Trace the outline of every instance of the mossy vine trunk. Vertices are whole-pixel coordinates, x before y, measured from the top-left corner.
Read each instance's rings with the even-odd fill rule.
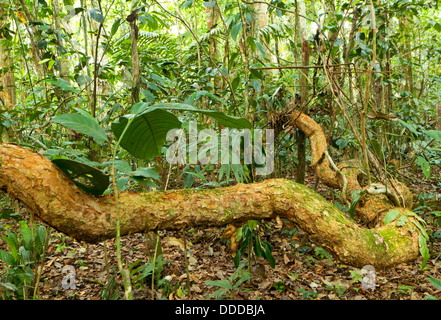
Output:
[[[332,205],[321,196],[305,186],[285,179],[272,179],[257,183],[205,190],[180,190],[134,193],[123,192],[119,194],[119,204],[121,215],[121,234],[125,235],[150,230],[171,230],[191,226],[195,227],[218,226],[254,219],[271,219],[277,216],[291,220],[310,235],[311,239],[331,251],[341,262],[355,266],[370,264],[376,267],[387,267],[415,259],[418,255],[418,233],[413,230],[410,223],[400,227],[393,223],[372,229],[362,228]],[[116,236],[116,207],[113,195],[94,197],[82,191],[51,161],[39,154],[13,144],[1,144],[0,149],[1,166],[0,171],[0,188],[21,201],[36,216],[58,230],[78,240],[94,243]],[[398,208],[404,214],[408,209]]]

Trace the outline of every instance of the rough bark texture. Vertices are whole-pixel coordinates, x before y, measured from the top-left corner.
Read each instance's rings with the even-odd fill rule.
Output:
[[[0,67],[2,71],[0,75],[0,86],[2,87],[0,90],[0,106],[4,106],[2,109],[6,109],[4,107],[8,110],[16,104],[16,88],[13,69],[13,59],[12,50],[8,47],[6,37],[5,39],[2,34],[0,37]],[[0,4],[0,22],[1,26],[6,25],[8,19],[6,2]]]
[[[418,235],[410,222],[400,228],[394,223],[372,229],[362,228],[343,214],[321,196],[304,186],[285,179],[273,179],[258,183],[206,190],[182,190],[135,193],[122,192],[119,196],[119,206],[121,210],[121,235],[158,229],[180,229],[186,226],[202,227],[211,225],[218,226],[253,219],[265,219],[279,216],[290,220],[309,233],[312,239],[332,252],[344,263],[356,266],[370,264],[379,268],[392,266],[399,263],[415,259],[418,255]],[[76,239],[91,242],[98,242],[116,235],[116,204],[113,195],[94,197],[83,192],[48,159],[36,153],[15,145],[3,144],[0,148],[1,165],[0,170],[0,188],[21,201],[38,217],[56,229]],[[404,213],[407,209],[397,208]]]

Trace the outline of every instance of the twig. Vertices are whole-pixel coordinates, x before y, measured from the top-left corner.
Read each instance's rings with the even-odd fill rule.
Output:
[[[346,177],[338,167],[336,166],[331,157],[329,154],[328,150],[325,150],[324,153],[328,159],[332,168],[337,172],[339,173],[343,180],[342,195],[344,201],[348,204],[350,204],[347,198],[346,192],[347,188],[348,182]]]
[[[254,68],[250,68],[250,70],[262,70],[281,69],[308,69],[315,68],[322,69],[325,67],[322,65],[313,65],[309,66],[288,66],[270,67],[264,67]],[[338,64],[328,65],[328,67],[342,66],[347,65],[352,65],[352,63],[345,63],[341,64]]]
[[[38,288],[42,273],[44,266],[44,262],[46,258],[46,255],[48,247],[49,238],[52,232],[52,228],[47,228],[44,243],[43,249],[43,253],[41,259],[41,264],[37,269],[37,275],[35,284],[34,289],[33,298],[35,301],[38,297],[37,298],[38,292]]]
[[[92,99],[92,104],[91,113],[94,118],[96,117],[97,96],[96,94],[97,90],[98,70],[99,65],[98,58],[99,40],[103,26],[103,23],[100,23],[98,29],[95,46],[94,68],[93,88]],[[100,0],[98,0],[98,2],[101,9],[101,4]]]
[[[157,253],[159,239],[159,236],[156,232],[155,247],[155,249],[152,264],[153,264],[152,273],[151,292],[151,299],[154,300],[155,298],[154,296],[155,290],[154,290],[155,274],[156,265]]]
[[[184,256],[186,275],[186,286],[189,294],[190,292],[190,282],[189,265],[187,255],[187,243],[186,236],[184,233],[184,235],[183,239],[184,245]],[[185,230],[184,231],[185,234]]]
[[[109,264],[108,258],[107,245],[105,240],[103,243],[104,250],[105,264],[106,269],[107,281],[111,280],[110,279]]]

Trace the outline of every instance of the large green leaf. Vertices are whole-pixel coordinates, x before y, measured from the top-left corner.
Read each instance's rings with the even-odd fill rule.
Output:
[[[112,123],[111,128],[117,139],[121,138],[123,132],[129,121],[130,117],[134,117],[131,122],[120,142],[120,145],[134,156],[143,159],[150,159],[159,155],[162,147],[166,139],[166,136],[169,130],[181,127],[181,122],[173,114],[165,110],[157,108],[152,108],[144,111],[140,110],[139,109],[137,115],[127,115],[120,118],[116,121]]]
[[[10,255],[13,259],[15,263],[19,261],[18,250],[18,246],[17,239],[15,235],[12,231],[8,230],[7,232],[8,236],[2,235],[1,234],[2,237],[6,242],[8,246],[10,251]],[[11,260],[9,256],[9,255],[5,255],[1,260],[10,265],[14,265],[13,261],[10,261]],[[8,261],[5,261],[3,258],[7,259]]]
[[[58,166],[68,177],[72,179],[77,186],[87,192],[96,196],[102,195],[107,188],[109,184],[109,176],[104,174],[99,170],[95,168],[80,162],[68,159],[56,159],[51,161]]]
[[[168,103],[158,104],[151,106],[147,103],[138,103],[132,106],[130,115],[123,116],[113,123],[111,127],[113,132],[119,140],[131,118],[131,122],[120,142],[120,145],[134,156],[143,159],[150,159],[160,154],[162,146],[165,142],[168,131],[180,127],[181,123],[175,115],[165,109],[171,110],[192,112],[204,114],[213,118],[226,127],[239,128],[251,128],[251,123],[245,119],[226,115],[222,112],[209,110],[199,110],[188,104],[176,103]]]
[[[261,43],[255,40],[254,41],[254,42],[257,48],[261,53],[263,57],[267,60],[271,60],[268,57],[266,52],[265,49]]]
[[[20,221],[21,232],[23,240],[23,243],[26,250],[32,250],[32,245],[33,239],[32,232],[28,225],[26,221]]]
[[[98,124],[97,120],[90,116],[87,116],[83,114],[71,113],[67,114],[63,114],[52,118],[51,121],[62,125],[70,129],[89,136],[93,138],[97,143],[102,143],[108,141],[108,139],[105,130]]]
[[[204,110],[198,109],[190,105],[181,103],[167,103],[157,104],[149,107],[147,103],[137,103],[132,108],[132,113],[134,109],[135,110],[141,111],[147,108],[152,109],[163,109],[184,111],[200,113],[213,118],[226,127],[233,128],[242,129],[246,128],[250,130],[252,126],[250,122],[244,118],[226,115],[226,114],[220,111],[210,110]]]

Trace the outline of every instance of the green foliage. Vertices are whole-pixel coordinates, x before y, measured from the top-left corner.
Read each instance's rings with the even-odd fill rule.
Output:
[[[237,234],[237,241],[241,243],[238,250],[235,255],[234,259],[234,263],[237,269],[240,265],[241,260],[246,250],[248,254],[248,264],[249,272],[251,269],[251,263],[253,255],[257,257],[262,257],[266,259],[269,263],[272,268],[276,267],[275,266],[275,260],[272,254],[272,247],[270,243],[265,241],[261,240],[258,229],[258,221],[254,220],[249,220],[245,225],[238,229]]]
[[[99,170],[95,168],[85,164],[81,162],[68,159],[55,159],[51,161],[56,164],[65,174],[75,182],[75,184],[85,191],[92,194],[96,196],[102,195],[107,188],[109,184],[109,176],[104,174]]]
[[[82,133],[91,137],[98,143],[108,142],[108,139],[105,130],[98,124],[97,120],[89,115],[85,112],[82,112],[82,114],[74,114],[76,113],[64,114],[53,117],[51,121],[62,125],[72,130]]]
[[[151,187],[158,189],[168,186],[161,177],[171,177],[175,187],[214,187],[255,181],[254,164],[188,165],[184,169],[164,165],[164,144],[168,130],[183,127],[197,116],[206,128],[271,128],[270,120],[274,111],[288,111],[300,88],[299,80],[304,71],[299,69],[261,70],[257,68],[300,65],[302,58],[302,33],[311,47],[308,72],[308,95],[300,108],[312,116],[324,129],[331,141],[330,154],[334,157],[356,157],[361,149],[359,126],[348,126],[348,119],[360,124],[361,106],[366,102],[369,111],[392,113],[394,118],[373,118],[366,121],[367,148],[376,155],[389,175],[403,176],[389,161],[397,159],[412,170],[419,170],[426,180],[417,182],[441,186],[434,173],[441,162],[441,131],[436,129],[440,90],[441,24],[436,18],[440,11],[435,2],[392,1],[373,3],[375,21],[368,6],[347,2],[336,4],[305,2],[305,17],[293,19],[303,3],[277,0],[264,5],[264,13],[241,1],[183,1],[162,7],[157,4],[137,1],[114,6],[104,0],[100,7],[85,6],[70,0],[59,2],[61,23],[57,27],[54,2],[23,0],[24,4],[33,9],[30,22],[21,3],[13,3],[3,12],[0,36],[4,53],[12,55],[13,66],[2,65],[1,76],[11,69],[17,94],[15,103],[2,109],[0,117],[2,138],[34,148],[41,148],[43,154],[53,160],[79,187],[95,195],[122,190]],[[290,177],[297,164],[297,147],[283,120],[276,144],[274,177]],[[248,224],[240,229],[241,246],[235,258],[236,266],[246,253],[267,259],[272,267],[275,263],[270,243],[262,240],[258,230]],[[385,223],[396,223],[399,227],[411,222],[418,232],[424,269],[430,255],[429,244],[439,237],[439,231],[426,232],[426,222],[414,216],[402,215],[392,210],[385,218]],[[137,43],[139,67],[132,58],[131,30],[126,17],[137,7]],[[434,227],[441,226],[441,214],[431,208],[425,216]],[[352,203],[342,209],[352,218],[362,193],[352,195]],[[137,66],[140,72],[140,87],[134,87],[133,74]],[[216,18],[208,29],[209,10],[216,10]],[[342,62],[340,67],[321,68],[325,58],[330,64]],[[109,189],[109,173],[116,180],[117,190]],[[133,104],[132,95],[138,91],[140,102]],[[269,24],[259,26],[263,13]],[[321,258],[328,256],[317,248],[315,254]],[[369,79],[366,71],[371,65],[374,71]],[[319,34],[313,34],[320,20]],[[376,33],[371,27],[375,22]]]
[[[427,279],[431,284],[437,288],[437,290],[441,290],[441,280],[431,277]],[[439,300],[439,299],[431,295],[426,295],[424,299],[431,300]]]
[[[312,300],[316,298],[317,298],[318,294],[314,291],[312,290],[308,291],[304,290],[306,289],[300,288],[296,290],[301,293],[302,293],[302,298],[305,299]]]
[[[332,255],[329,252],[322,248],[319,247],[315,247],[317,248],[314,248],[314,254],[320,258],[321,259],[332,259]]]
[[[421,269],[425,269],[427,262],[430,257],[429,249],[427,243],[429,237],[425,229],[426,222],[423,219],[413,212],[410,211],[402,212],[399,210],[395,209],[388,212],[383,219],[383,222],[385,225],[394,221],[397,220],[397,226],[402,226],[408,222],[412,223],[415,227],[415,231],[417,231],[419,235],[418,241],[419,241],[420,252],[423,258],[423,260],[420,266]],[[401,217],[398,219],[396,218]]]
[[[346,292],[347,288],[343,286],[338,284],[333,284],[335,285],[327,285],[325,286],[325,290],[331,291],[335,291],[340,298]]]
[[[143,261],[138,260],[133,263],[129,266],[130,274],[135,288],[140,287],[151,284],[152,279],[153,275],[158,287],[166,286],[169,281],[163,278],[162,273],[166,264],[170,262],[169,260],[163,260],[162,253],[154,259],[150,259],[147,263],[137,266]]]
[[[243,269],[245,265],[240,263],[236,268],[235,272],[231,276],[226,279],[219,280],[215,281],[206,281],[205,284],[220,288],[213,293],[207,298],[214,298],[218,300],[228,298],[232,299],[243,283],[251,278],[251,274],[247,271]]]
[[[137,103],[132,108],[132,115],[127,115],[120,118],[112,124],[112,131],[119,140],[125,129],[125,134],[121,140],[120,145],[136,157],[143,159],[150,159],[156,156],[160,155],[162,147],[166,139],[167,133],[172,129],[179,128],[182,124],[175,115],[164,109],[185,111],[204,114],[213,118],[223,125],[236,128],[249,128],[250,124],[246,119],[229,116],[222,112],[207,110],[199,110],[190,105],[180,104],[160,104],[149,107],[146,103]],[[126,129],[130,117],[133,117],[130,126]]]
[[[349,270],[350,273],[352,278],[351,282],[354,283],[358,282],[362,282],[363,278],[363,276],[360,269],[356,270]]]
[[[116,282],[115,280],[115,276],[111,276],[109,280],[103,289],[100,294],[101,300],[119,300],[121,297],[121,295]]]
[[[128,115],[120,118],[112,124],[112,130],[118,139],[121,137],[125,129],[127,130],[120,142],[121,146],[128,151],[135,157],[142,159],[150,159],[156,156],[160,155],[162,146],[165,142],[168,131],[175,128],[180,128],[181,122],[171,113],[161,109],[149,109],[137,115]],[[128,128],[126,129],[130,117],[133,117],[132,121]]]
[[[32,296],[30,294],[34,288],[37,272],[37,268],[42,261],[47,248],[47,244],[49,239],[50,231],[48,232],[44,226],[40,226],[34,225],[30,228],[26,221],[20,221],[20,230],[16,232],[7,229],[6,235],[1,235],[6,242],[9,251],[0,250],[0,259],[5,265],[0,281],[0,297],[3,299],[28,299]],[[37,297],[34,293],[34,299]]]

